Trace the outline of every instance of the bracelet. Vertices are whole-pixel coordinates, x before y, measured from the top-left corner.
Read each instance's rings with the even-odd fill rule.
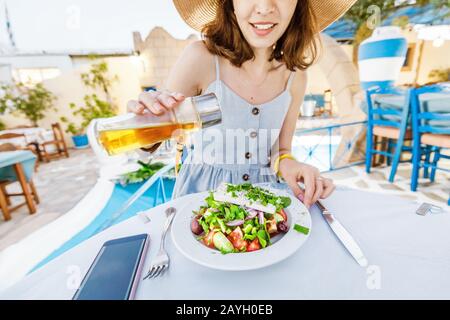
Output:
[[[279,163],[280,165],[281,160],[288,158],[289,159],[296,160],[294,156],[293,155],[289,153],[285,153],[277,157],[274,163],[274,170],[277,176],[280,176],[279,167]]]

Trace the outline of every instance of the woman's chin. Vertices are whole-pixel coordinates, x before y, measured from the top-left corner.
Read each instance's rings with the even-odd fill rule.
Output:
[[[251,47],[255,50],[269,49],[272,50],[273,45],[276,41],[277,40],[261,39],[249,39],[247,41]]]

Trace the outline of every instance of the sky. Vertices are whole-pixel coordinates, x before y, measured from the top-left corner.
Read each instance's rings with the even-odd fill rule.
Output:
[[[179,16],[171,0],[14,0],[0,0],[0,46],[10,45],[6,25],[5,4],[8,10],[10,23],[17,49],[24,52],[37,51],[68,52],[112,50],[133,50],[132,31],[140,31],[143,40],[154,26],[162,26],[175,37],[183,39],[196,31],[187,26]]]

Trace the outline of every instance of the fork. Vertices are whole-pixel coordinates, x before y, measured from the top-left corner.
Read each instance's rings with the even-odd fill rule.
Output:
[[[162,232],[160,247],[159,251],[157,255],[153,260],[149,270],[143,280],[157,277],[161,275],[169,268],[170,260],[168,255],[164,248],[165,238],[167,232],[170,226],[176,212],[176,208],[170,207],[165,210],[167,219]]]

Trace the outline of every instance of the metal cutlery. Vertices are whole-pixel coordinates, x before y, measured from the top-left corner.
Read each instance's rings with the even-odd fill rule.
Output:
[[[367,267],[368,261],[365,257],[361,249],[351,235],[336,218],[322,203],[319,199],[315,204],[316,204],[328,224],[334,233],[340,241],[349,252],[359,265],[363,267]],[[289,188],[287,184],[283,183],[271,183],[270,186],[276,189],[281,189],[288,190]],[[300,188],[304,189],[304,185],[301,183],[299,183]]]
[[[363,253],[361,249],[351,235],[335,217],[331,212],[327,210],[325,206],[318,200],[316,203],[326,221],[332,230],[344,246],[349,252],[361,267],[367,267],[368,262]]]
[[[161,238],[160,248],[158,253],[156,257],[152,261],[150,268],[143,280],[153,278],[160,276],[169,268],[170,260],[168,255],[164,248],[165,238],[167,232],[176,213],[176,208],[172,207],[166,208],[166,221],[163,230]]]

